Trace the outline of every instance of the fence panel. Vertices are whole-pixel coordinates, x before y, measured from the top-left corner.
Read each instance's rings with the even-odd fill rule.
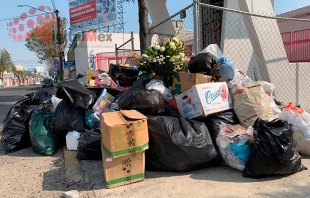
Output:
[[[268,16],[266,13],[258,14],[249,13],[240,11],[246,9],[241,9],[236,1],[225,1],[225,6],[232,9],[201,3],[199,0],[197,25],[199,50],[203,49],[210,44],[217,43],[226,57],[233,61],[235,67],[243,71],[254,80],[262,80],[274,83],[276,86],[275,93],[276,99],[285,103],[292,101],[297,104],[302,105],[305,109],[310,110],[310,102],[308,99],[310,91],[309,81],[310,77],[310,34],[309,30],[310,24],[310,20],[302,20],[271,16],[272,6]],[[164,38],[171,38],[175,32],[180,31],[180,40],[184,41],[190,50],[194,42],[194,23],[193,6],[189,6],[173,15],[168,19],[150,28],[149,34],[150,34],[152,43],[157,42]],[[176,24],[177,21],[183,22],[181,27]]]

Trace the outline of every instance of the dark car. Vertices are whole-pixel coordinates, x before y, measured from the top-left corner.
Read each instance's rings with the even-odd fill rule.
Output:
[[[53,80],[49,78],[45,78],[42,83],[42,87],[44,87],[42,88],[50,86],[53,87],[54,86],[53,81]]]

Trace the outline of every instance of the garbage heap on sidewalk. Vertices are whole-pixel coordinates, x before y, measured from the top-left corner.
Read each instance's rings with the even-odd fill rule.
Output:
[[[1,140],[7,152],[13,152],[31,145],[34,152],[44,155],[53,155],[59,146],[67,145],[68,150],[77,150],[77,160],[102,159],[106,184],[110,188],[144,180],[146,171],[170,171],[181,172],[223,165],[229,166],[242,172],[244,177],[260,178],[272,175],[292,174],[307,169],[302,165],[300,154],[310,156],[310,115],[300,107],[296,107],[293,103],[284,104],[274,99],[275,84],[263,81],[254,81],[234,65],[232,61],[223,56],[216,45],[210,45],[203,51],[187,60],[184,44],[176,38],[151,46],[140,58],[139,65],[133,66],[111,65],[109,73],[90,71],[87,80],[88,88],[75,80],[61,81],[57,86],[56,96],[52,96],[46,92],[42,91],[25,95],[23,99],[15,104],[4,119]]]

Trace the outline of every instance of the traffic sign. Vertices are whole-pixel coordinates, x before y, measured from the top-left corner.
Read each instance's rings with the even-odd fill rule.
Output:
[[[58,52],[63,52],[64,50],[64,44],[57,44],[57,48]]]
[[[75,61],[64,61],[64,67],[75,67]]]

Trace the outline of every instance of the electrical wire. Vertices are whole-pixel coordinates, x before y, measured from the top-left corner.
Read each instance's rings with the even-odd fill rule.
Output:
[[[13,20],[17,18],[19,18],[19,16],[17,17],[8,18],[0,19],[0,21],[4,21]],[[26,18],[29,18],[37,16],[45,15],[48,13],[42,13],[44,14],[41,14],[31,15]],[[49,14],[52,14],[54,12],[49,12]]]

